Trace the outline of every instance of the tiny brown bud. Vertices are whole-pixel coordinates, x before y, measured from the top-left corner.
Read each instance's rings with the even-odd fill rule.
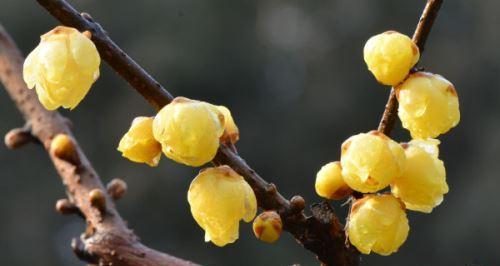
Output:
[[[56,211],[62,214],[74,214],[79,212],[79,209],[72,203],[67,199],[59,199],[56,203]]]
[[[276,186],[272,183],[271,183],[266,187],[266,191],[270,194],[275,194],[277,191]]]
[[[92,35],[90,31],[84,31],[82,34],[89,39],[91,39]]]
[[[111,197],[115,200],[117,200],[123,197],[127,190],[127,186],[126,182],[118,178],[116,178],[112,180],[107,184],[107,190]]]
[[[50,151],[58,158],[66,161],[71,163],[75,165],[79,165],[80,161],[74,141],[66,134],[61,133],[55,136],[50,145]]]
[[[31,142],[35,142],[36,140],[32,135],[30,131],[29,131],[24,128],[17,128],[10,130],[5,136],[4,141],[7,148],[12,149],[16,149],[21,147]]]
[[[303,197],[297,195],[293,197],[292,198],[290,201],[292,210],[295,212],[299,212],[303,210],[305,207],[305,201],[303,198]]]
[[[89,21],[93,22],[93,19],[91,15],[85,12],[82,12],[81,15],[83,18]]]
[[[102,190],[100,189],[94,189],[90,191],[89,195],[89,199],[92,206],[100,210],[100,211],[104,211],[106,206],[106,199],[104,194]]]

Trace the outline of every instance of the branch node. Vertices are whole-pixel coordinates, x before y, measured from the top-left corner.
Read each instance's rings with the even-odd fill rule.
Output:
[[[97,209],[101,212],[104,213],[106,209],[106,199],[104,194],[102,190],[100,189],[94,189],[89,192],[89,200],[92,206]]]
[[[121,179],[117,178],[116,178],[112,180],[107,184],[107,191],[113,199],[114,200],[118,200],[124,196],[127,190],[127,186],[126,182]]]
[[[76,166],[79,166],[81,162],[78,154],[76,146],[73,140],[66,134],[61,133],[56,135],[54,139],[51,141],[50,148],[50,152],[56,157],[60,159],[68,162]]]
[[[30,126],[26,126],[22,128],[15,128],[9,131],[5,136],[4,141],[7,148],[12,149],[16,149],[20,148],[29,143],[34,143],[38,142],[38,139],[32,135]]]
[[[81,260],[87,262],[91,264],[97,264],[99,260],[96,256],[90,253],[86,250],[85,245],[81,239],[74,237],[71,241],[71,248],[74,254]]]
[[[81,15],[84,19],[90,22],[94,22],[93,18],[92,17],[89,13],[85,12],[82,12]]]
[[[269,183],[266,188],[267,193],[272,194],[276,194],[277,190],[276,185],[272,183]]]

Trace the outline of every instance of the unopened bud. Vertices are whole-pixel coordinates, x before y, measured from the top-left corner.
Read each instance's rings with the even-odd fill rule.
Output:
[[[59,199],[56,203],[56,211],[62,214],[74,214],[79,212],[77,211],[79,211],[77,207],[67,199]]]
[[[280,216],[274,211],[265,211],[256,217],[253,223],[253,230],[256,237],[263,242],[272,243],[278,240],[281,234],[282,230],[282,222]]]
[[[109,182],[107,186],[107,190],[111,197],[115,200],[117,200],[123,197],[127,190],[127,184],[122,180],[118,178],[115,178]]]
[[[294,212],[298,212],[302,211],[305,207],[305,201],[303,198],[303,197],[297,195],[293,197],[292,198],[290,201],[291,207]]]
[[[82,33],[86,38],[91,39],[92,35],[90,31],[86,31],[82,32]]]
[[[66,134],[61,133],[55,136],[50,145],[50,151],[58,158],[66,161],[71,163],[75,165],[79,165],[80,161],[74,141]]]
[[[100,211],[104,211],[106,202],[105,196],[102,190],[98,189],[94,189],[90,191],[89,195],[89,199],[92,206],[100,210]]]

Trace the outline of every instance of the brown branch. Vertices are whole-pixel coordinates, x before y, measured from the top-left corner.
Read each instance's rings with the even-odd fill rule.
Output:
[[[145,246],[140,243],[137,236],[127,227],[117,211],[111,197],[106,191],[99,177],[76,142],[68,126],[67,120],[57,112],[47,110],[40,104],[34,91],[27,88],[22,77],[22,69],[23,59],[19,51],[10,37],[0,24],[0,80],[26,121],[30,126],[30,132],[32,136],[39,140],[48,153],[66,188],[70,200],[60,200],[56,205],[57,210],[62,213],[76,213],[84,216],[88,225],[87,232],[79,239],[75,239],[73,247],[79,257],[93,264],[133,266],[141,265],[148,266],[170,265],[175,266],[196,265],[190,262],[156,251]],[[100,206],[92,205],[92,191],[101,191]],[[57,135],[63,138],[57,137],[57,141],[53,141]]]
[[[308,217],[303,213],[304,203],[302,197],[296,197],[290,202],[278,192],[275,185],[267,182],[248,166],[245,161],[230,148],[221,145],[214,160],[214,164],[227,164],[244,177],[254,190],[260,207],[267,210],[277,210],[282,218],[285,230],[289,231],[306,248],[315,254],[321,262],[327,265],[354,266],[359,264],[359,254],[355,249],[346,244],[344,232],[329,203],[314,204],[311,208],[313,215]],[[109,37],[102,27],[87,14],[79,14],[73,7],[63,0],[37,0],[44,8],[63,24],[84,31],[89,30],[92,34],[92,39],[96,45],[101,55],[115,71],[132,85],[151,105],[157,109],[167,104],[172,100],[172,96],[142,68],[119,48]],[[441,1],[434,1],[430,0],[427,4],[415,33],[416,43],[422,48],[436,14]],[[381,125],[382,131],[390,130],[395,120],[394,112],[397,108],[397,101],[390,100],[383,121]]]
[[[412,38],[414,42],[419,48],[421,54],[423,53],[425,45],[427,38],[430,33],[433,24],[438,14],[440,8],[444,0],[428,0],[426,5],[423,11],[419,21]],[[397,119],[397,115],[398,103],[395,90],[396,89],[392,88],[387,102],[380,122],[378,127],[378,131],[382,132],[389,136],[394,127]]]

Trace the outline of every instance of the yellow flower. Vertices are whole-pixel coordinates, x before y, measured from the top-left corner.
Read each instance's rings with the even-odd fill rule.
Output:
[[[338,200],[343,198],[352,193],[351,188],[347,185],[342,176],[342,170],[340,162],[336,161],[337,162],[331,162],[323,166],[317,174],[316,178],[315,189],[318,195],[328,199]]]
[[[225,123],[224,115],[214,106],[205,102],[193,100],[181,97],[177,97],[172,102],[161,109],[156,116],[153,123],[153,134],[156,140],[161,143],[162,149],[166,156],[175,161],[181,163],[191,166],[200,166],[212,160],[217,152],[219,145],[219,138],[223,135]]]
[[[438,159],[438,147],[439,141],[434,139],[427,140],[413,140],[406,145],[405,152],[407,159],[407,165],[406,169],[400,177],[396,178],[391,186],[392,193],[403,201],[408,209],[428,213],[435,207],[441,203],[443,199],[443,195],[448,192],[449,188],[446,182],[446,174],[444,165],[442,161]]]
[[[230,141],[234,144],[235,143],[239,140],[239,130],[236,124],[235,123],[230,111],[227,107],[223,106],[216,106],[220,112],[224,115],[225,121],[225,130],[223,135],[221,138],[222,142]]]
[[[161,145],[154,139],[152,130],[153,118],[151,117],[136,117],[133,121],[129,130],[121,139],[118,147],[118,151],[122,152],[122,155],[132,161],[141,163],[145,163],[151,166],[157,166],[160,160],[161,154]]]
[[[75,108],[88,92],[91,86],[99,75],[99,70],[100,58],[96,48],[92,41],[83,34],[73,28],[59,26],[49,32],[41,36],[40,44],[28,55],[24,63],[23,76],[28,88],[35,88],[39,99],[46,109],[53,110],[61,106],[72,109]]]
[[[253,223],[253,230],[256,237],[260,240],[267,243],[272,243],[278,240],[282,232],[282,222],[280,216],[274,211],[265,211],[256,217]]]
[[[364,46],[364,59],[369,69],[378,81],[383,84],[394,86],[400,83],[408,74],[410,70],[419,60],[419,49],[408,36],[395,31],[388,31],[371,37]]]
[[[450,82],[439,75],[423,72],[418,72],[409,76],[408,79],[396,88],[397,96],[399,103],[398,114],[404,128],[409,130],[413,138],[434,138],[448,131],[459,123],[460,119],[460,115],[458,97],[455,88]]]
[[[409,229],[408,221],[403,204],[392,195],[385,194],[383,195],[368,195],[357,201],[353,204],[349,218],[347,231],[350,242],[363,254],[368,254],[372,251],[378,254],[386,256],[398,250],[400,246],[404,243],[408,235]]]
[[[404,168],[405,162],[405,156],[403,148],[397,143],[378,131],[372,131],[368,133],[362,133],[351,137],[342,144],[341,162],[342,170],[342,175],[347,185],[353,189],[364,193],[375,192],[388,186],[396,177],[400,176]]]
[[[223,246],[237,240],[239,236],[239,220],[250,222],[256,216],[257,204],[255,195],[252,189],[244,179],[228,166],[221,166],[203,169],[191,183],[188,193],[188,201],[190,205],[192,215],[201,228],[205,229],[205,242],[212,241],[216,246]]]

